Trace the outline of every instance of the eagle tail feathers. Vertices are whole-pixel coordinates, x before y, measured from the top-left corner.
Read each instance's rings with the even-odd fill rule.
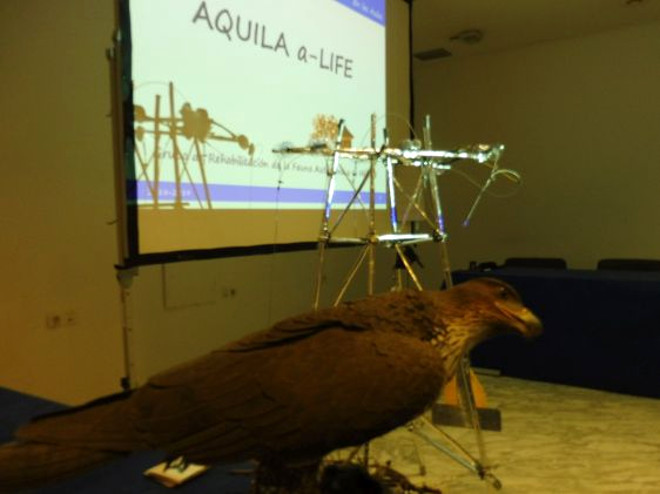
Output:
[[[123,456],[116,453],[92,450],[61,445],[54,445],[42,443],[20,442],[13,442],[0,445],[0,493],[18,492],[57,482],[76,475],[111,460]]]

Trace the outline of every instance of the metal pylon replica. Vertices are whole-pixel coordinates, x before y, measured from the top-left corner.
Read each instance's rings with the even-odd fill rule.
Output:
[[[439,255],[445,287],[453,286],[447,246],[447,236],[437,180],[437,176],[451,169],[453,163],[463,159],[492,164],[491,178],[482,191],[487,187],[497,171],[497,163],[505,146],[479,144],[451,151],[433,150],[430,135],[430,118],[426,117],[422,143],[412,141],[403,149],[390,147],[386,131],[382,147],[376,146],[376,118],[371,116],[371,146],[366,148],[342,147],[344,121],[339,121],[334,147],[325,146],[293,147],[276,150],[281,153],[321,155],[332,159],[327,166],[327,184],[318,243],[319,257],[313,306],[318,309],[320,303],[326,250],[333,244],[362,246],[355,262],[347,275],[334,300],[334,306],[341,302],[348,288],[366,261],[368,266],[367,291],[369,295],[373,294],[375,273],[375,249],[385,247],[394,249],[407,274],[418,290],[424,289],[404,251],[406,246],[426,242],[435,242],[439,247]],[[457,372],[457,383],[466,426],[474,428],[479,454],[478,460],[461,445],[426,418],[420,418],[408,425],[410,431],[473,472],[497,489],[501,488],[501,483],[489,470],[471,385],[469,361],[465,358]],[[358,185],[352,183],[353,196],[332,222],[331,217],[338,173],[345,173],[340,164],[341,159],[366,160],[370,163]],[[361,196],[366,188],[368,192],[368,225],[366,235],[357,237],[338,237],[334,233],[352,206],[362,201]],[[384,164],[386,187],[388,226],[386,232],[379,232],[376,226],[376,171],[379,164]],[[413,190],[409,193],[404,189],[394,173],[395,167],[418,167],[419,175]],[[423,233],[404,233],[401,227],[414,215],[422,219],[428,231]],[[406,209],[400,214],[397,201],[401,195],[407,199]],[[397,289],[403,288],[401,270],[397,270]],[[429,431],[441,435],[437,440]],[[430,202],[430,207],[424,207],[425,200]]]

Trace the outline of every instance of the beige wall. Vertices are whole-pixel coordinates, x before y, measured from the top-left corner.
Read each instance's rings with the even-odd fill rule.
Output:
[[[103,51],[110,45],[113,17],[112,2],[9,0],[0,2],[0,128],[0,230],[3,236],[0,245],[3,279],[0,291],[0,384],[71,403],[116,390],[123,370],[119,298],[112,265],[117,262],[113,173],[108,65]],[[74,324],[53,329],[46,328],[46,316],[73,314]]]
[[[317,258],[315,252],[291,253],[141,267],[122,297],[113,266],[118,262],[110,108],[109,67],[105,57],[114,24],[113,1],[3,0],[0,4],[0,142],[2,151],[0,191],[0,230],[4,236],[0,248],[5,282],[0,296],[0,385],[74,404],[119,389],[119,379],[126,374],[122,323],[127,324],[130,370],[134,385],[143,382],[149,375],[286,316],[310,308]],[[399,115],[408,115],[407,33],[405,20],[388,38],[389,108]],[[327,304],[356,257],[354,250],[344,250],[329,254],[324,300]],[[385,290],[391,283],[393,259],[390,251],[378,254],[377,290]],[[389,0],[389,15],[392,20],[407,15],[407,6],[401,0]],[[73,315],[74,323],[48,328],[45,320],[52,315]],[[355,296],[364,289],[365,274],[361,273],[348,295]],[[394,123],[393,138],[399,139],[407,133],[399,118]]]
[[[466,267],[469,260],[502,262],[508,256],[558,256],[566,258],[572,268],[593,268],[601,257],[660,257],[660,92],[660,24],[656,23],[580,38],[545,43],[503,53],[414,64],[416,116],[432,115],[434,146],[448,148],[474,142],[503,142],[507,147],[501,165],[521,171],[524,183],[515,196],[504,199],[485,197],[468,230],[459,226],[478,191],[455,173],[441,178],[449,225],[451,255],[456,267]],[[505,181],[492,191],[502,194],[513,190]],[[478,166],[466,165],[459,168],[470,173],[484,172]]]
[[[131,321],[132,377],[136,383],[142,383],[148,376],[183,360],[197,356],[249,332],[265,328],[274,322],[288,316],[311,310],[319,255],[312,251],[191,262],[141,267],[130,292],[133,317]],[[321,306],[331,305],[358,256],[358,250],[351,248],[328,251],[326,255]],[[375,292],[382,292],[394,285],[394,255],[389,249],[377,252]],[[366,295],[367,268],[365,263],[360,270],[344,298],[348,299]],[[434,270],[429,268],[426,280],[434,274]]]

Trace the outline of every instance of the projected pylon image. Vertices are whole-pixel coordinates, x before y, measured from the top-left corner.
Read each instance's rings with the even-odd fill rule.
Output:
[[[205,108],[194,108],[190,102],[185,102],[176,110],[174,84],[168,83],[167,108],[162,109],[162,94],[155,94],[152,114],[143,105],[134,105],[135,138],[136,182],[138,203],[140,207],[152,209],[213,209],[214,193],[207,178],[208,153],[207,148],[213,141],[233,143],[246,153],[245,159],[248,165],[252,163],[255,147],[245,135],[236,133],[213,119]]]

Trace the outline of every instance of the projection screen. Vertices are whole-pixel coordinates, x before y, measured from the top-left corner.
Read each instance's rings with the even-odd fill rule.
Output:
[[[273,152],[287,148],[334,146],[340,119],[346,124],[340,139],[343,146],[362,147],[371,145],[373,127],[377,129],[379,143],[386,124],[386,0],[205,0],[119,0],[123,33],[123,76],[130,79],[131,111],[125,109],[126,136],[131,142],[125,153],[129,255],[134,259],[177,253],[180,258],[194,252],[278,245],[313,245],[317,241],[327,188],[331,158],[317,155]],[[344,209],[369,165],[368,161],[342,160],[332,204],[334,216]],[[343,220],[337,235],[358,236],[364,234],[369,190],[365,189]],[[375,209],[385,217],[385,179],[379,175],[374,196]]]

